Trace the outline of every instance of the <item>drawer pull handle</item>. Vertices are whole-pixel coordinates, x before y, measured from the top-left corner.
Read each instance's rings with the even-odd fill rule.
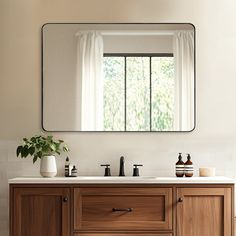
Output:
[[[131,208],[113,208],[112,211],[114,212],[119,211],[132,212],[133,209]]]

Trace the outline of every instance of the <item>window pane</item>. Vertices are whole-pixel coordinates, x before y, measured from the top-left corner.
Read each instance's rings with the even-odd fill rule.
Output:
[[[126,71],[127,69],[126,84],[127,88],[126,109],[126,131],[150,131],[150,74],[149,61],[149,57],[127,57],[127,66]]]
[[[104,131],[124,131],[125,124],[124,117],[125,117],[124,112],[125,111],[124,104],[125,104],[124,99],[124,57],[104,57]]]
[[[174,61],[173,57],[152,57],[152,131],[172,131],[174,128],[174,96],[175,92],[174,87]]]

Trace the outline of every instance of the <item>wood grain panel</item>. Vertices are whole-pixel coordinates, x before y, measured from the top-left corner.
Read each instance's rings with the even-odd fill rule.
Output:
[[[221,188],[223,189],[213,188],[177,188],[177,198],[182,198],[182,202],[177,202],[177,236],[231,236],[231,207],[230,209],[231,201],[231,188]]]
[[[14,193],[13,220],[14,228],[12,231],[12,236],[40,236],[44,235],[57,236],[66,236],[70,235],[70,229],[69,225],[70,219],[70,208],[69,204],[70,198],[70,190],[66,188],[15,188]],[[68,201],[63,203],[63,197],[67,197]]]
[[[123,218],[119,220],[126,221],[165,221],[165,196],[123,196],[121,200],[119,196],[85,196],[82,201],[82,216],[84,222],[95,221],[114,221],[121,217]],[[113,212],[112,209],[115,208],[133,208],[132,212],[125,212],[121,211]]]
[[[147,189],[137,188],[103,188],[105,189],[97,188],[74,188],[74,229],[77,230],[157,230],[172,229],[172,188],[159,188],[155,189],[151,188]],[[124,209],[128,208],[132,208],[132,212],[127,212],[123,211],[119,212],[113,212],[112,208],[120,208]]]
[[[62,205],[60,196],[30,196],[22,196],[21,203],[21,215],[22,217],[21,222],[22,226],[21,227],[21,234],[25,236],[29,236],[36,235],[34,236],[45,235],[50,235],[54,236],[58,235],[62,235]]]

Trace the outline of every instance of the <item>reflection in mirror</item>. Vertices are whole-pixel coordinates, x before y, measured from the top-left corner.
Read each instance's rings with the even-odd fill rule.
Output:
[[[48,131],[190,131],[194,128],[195,118],[194,60],[195,56],[194,27],[190,24],[45,24],[42,30],[43,42],[43,128]]]

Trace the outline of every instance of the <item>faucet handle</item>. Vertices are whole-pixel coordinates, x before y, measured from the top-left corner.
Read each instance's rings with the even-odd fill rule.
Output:
[[[133,167],[134,165],[133,172],[133,176],[139,176],[139,168],[137,168],[144,165],[140,164],[134,164]]]
[[[106,167],[105,169],[105,173],[104,176],[111,176],[110,165],[111,164],[102,164],[99,166]]]

